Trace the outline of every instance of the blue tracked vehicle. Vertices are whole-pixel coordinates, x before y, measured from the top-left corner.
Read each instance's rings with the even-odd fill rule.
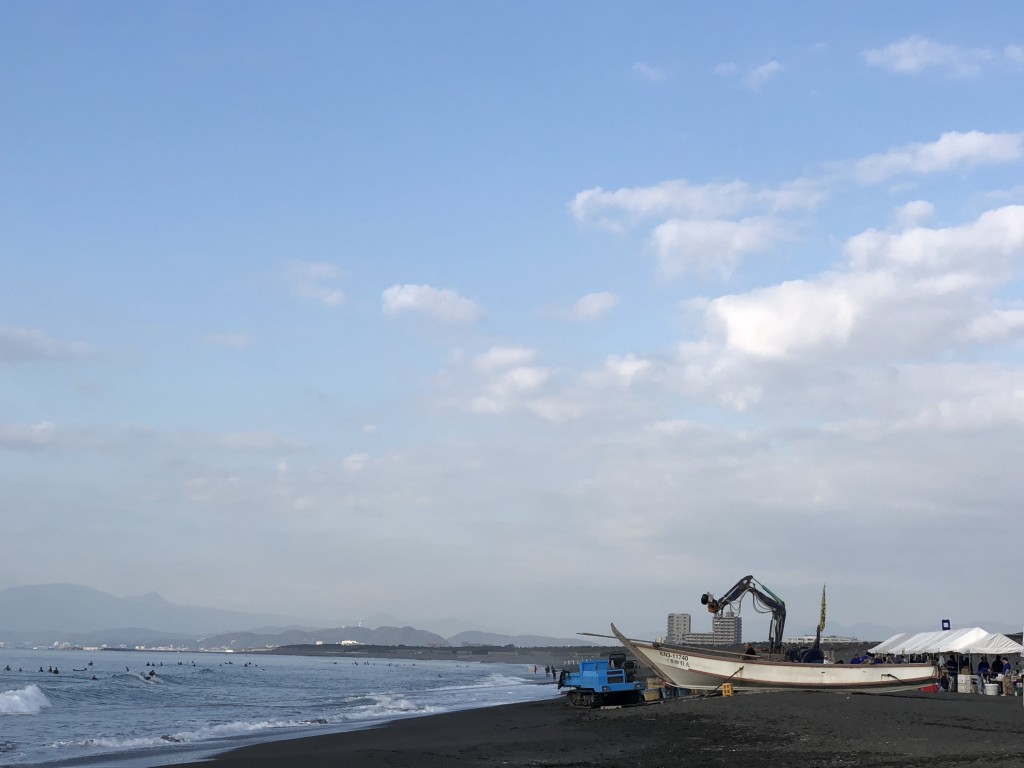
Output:
[[[632,660],[626,660],[625,653],[613,653],[606,659],[580,661],[578,672],[570,673],[563,670],[558,682],[558,688],[567,688],[567,702],[571,707],[590,708],[608,705],[618,705],[623,706],[643,703],[645,684],[638,676],[638,664]]]

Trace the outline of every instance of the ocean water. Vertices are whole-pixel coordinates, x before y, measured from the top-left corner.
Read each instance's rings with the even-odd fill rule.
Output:
[[[197,759],[244,743],[356,729],[400,718],[556,697],[556,689],[530,666],[453,661],[415,661],[232,654],[0,650],[0,766],[115,766],[119,768],[166,765]],[[47,672],[55,666],[60,674]]]

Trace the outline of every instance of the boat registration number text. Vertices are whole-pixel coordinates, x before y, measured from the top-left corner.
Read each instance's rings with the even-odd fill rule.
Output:
[[[689,664],[688,655],[666,651],[660,651],[660,656],[666,661],[674,666],[686,669],[689,669]]]

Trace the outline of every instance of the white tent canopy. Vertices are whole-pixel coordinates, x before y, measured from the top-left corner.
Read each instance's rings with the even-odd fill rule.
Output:
[[[902,651],[897,649],[901,648],[903,643],[917,634],[912,632],[908,632],[898,634],[868,650],[873,653],[902,653]]]
[[[1004,635],[996,633],[990,633],[979,627],[920,633],[903,633],[896,635],[869,649],[871,653],[896,654],[950,653],[973,654],[1019,654],[1022,650],[1022,646]]]
[[[995,633],[986,638],[983,644],[972,646],[971,653],[991,655],[1001,655],[1018,654],[1022,652],[1022,645],[1001,634]]]

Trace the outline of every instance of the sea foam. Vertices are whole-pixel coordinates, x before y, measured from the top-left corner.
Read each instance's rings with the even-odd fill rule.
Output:
[[[8,691],[0,693],[0,715],[30,715],[37,714],[44,708],[51,706],[50,702],[37,685],[33,684],[21,689]]]

